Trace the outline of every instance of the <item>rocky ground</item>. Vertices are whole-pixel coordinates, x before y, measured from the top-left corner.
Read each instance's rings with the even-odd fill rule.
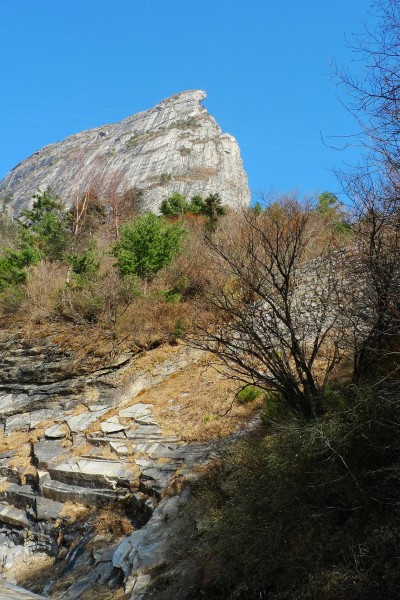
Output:
[[[1,370],[0,393],[1,435],[0,440],[0,564],[3,580],[0,589],[0,598],[29,598],[28,589],[45,597],[73,600],[77,598],[162,598],[165,589],[181,585],[185,578],[183,571],[174,574],[171,559],[197,532],[195,520],[184,511],[190,495],[190,481],[199,465],[208,460],[213,451],[212,438],[228,434],[249,416],[249,409],[242,407],[229,411],[232,400],[232,387],[207,365],[203,353],[183,346],[162,348],[138,357],[125,355],[101,368],[47,339],[27,340],[18,333],[3,332],[0,341]],[[193,582],[193,566],[189,559],[185,568]],[[222,422],[217,417],[227,408],[230,417]],[[10,584],[22,586],[20,593]]]

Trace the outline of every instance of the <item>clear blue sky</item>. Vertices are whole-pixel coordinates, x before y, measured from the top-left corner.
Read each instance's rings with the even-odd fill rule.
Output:
[[[360,152],[356,147],[343,154],[328,148],[321,141],[321,134],[330,142],[329,136],[354,133],[358,128],[337,99],[338,90],[331,77],[333,59],[357,69],[361,68],[346,46],[346,37],[362,30],[371,4],[368,0],[168,0],[1,0],[0,25],[1,84],[0,93],[0,178],[20,161],[41,147],[79,131],[119,120],[156,104],[162,99],[185,89],[205,89],[208,95],[205,105],[224,130],[234,135],[240,145],[252,192],[275,190],[284,191],[296,189],[304,193],[327,190],[338,192],[338,183],[330,171],[344,162],[356,162]]]

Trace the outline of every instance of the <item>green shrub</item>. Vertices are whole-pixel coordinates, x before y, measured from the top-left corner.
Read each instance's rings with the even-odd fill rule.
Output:
[[[113,254],[117,259],[117,266],[121,275],[126,276],[134,275],[142,278],[149,279],[170,263],[174,255],[178,253],[181,240],[186,231],[180,224],[171,224],[151,213],[146,213],[133,221],[122,226],[120,239],[113,248]]]
[[[205,214],[205,210],[206,208],[204,200],[200,196],[196,195],[197,196],[193,196],[189,204],[189,207],[188,212],[192,214]]]
[[[186,202],[185,197],[177,192],[174,192],[170,197],[163,200],[161,204],[160,209],[162,215],[167,216],[180,216],[185,214],[188,212],[189,204]]]
[[[41,255],[41,257],[47,260],[58,260],[62,258],[68,244],[67,215],[62,205],[56,196],[54,196],[48,187],[45,191],[37,193],[34,197],[34,201],[32,209],[22,211],[21,215],[23,219],[21,222],[21,228],[27,229],[30,234],[30,243]]]
[[[19,248],[14,250],[7,248],[4,251],[2,256],[0,256],[0,292],[6,289],[7,287],[24,283],[26,280],[26,273],[25,268],[38,262],[40,257],[39,253],[29,243],[28,234],[26,233],[19,236],[18,244]]]
[[[237,393],[236,397],[237,401],[241,404],[246,404],[251,402],[258,398],[262,392],[261,388],[251,385],[246,385]]]
[[[186,325],[183,319],[179,317],[176,320],[174,328],[172,332],[172,336],[176,341],[176,339],[180,339],[184,336],[186,329]]]
[[[166,302],[180,302],[182,298],[183,293],[188,289],[189,285],[189,280],[187,277],[183,277],[177,281],[172,287],[166,290],[161,291],[160,295],[164,300]]]
[[[98,272],[100,263],[99,259],[97,258],[95,249],[96,248],[92,247],[82,252],[73,252],[66,257],[67,262],[70,264],[72,271],[75,275],[87,277],[92,277]]]
[[[340,600],[344,597],[365,600],[375,597],[391,599],[396,597],[400,578],[396,563],[400,547],[399,480],[400,456],[400,398],[397,384],[396,389],[378,391],[366,388],[352,391],[342,399],[343,408],[307,423],[293,416],[287,421],[276,422],[267,432],[251,435],[221,449],[221,460],[206,474],[197,491],[198,506],[207,506],[206,525],[202,558],[208,585],[208,598],[247,600],[261,598],[272,600]]]

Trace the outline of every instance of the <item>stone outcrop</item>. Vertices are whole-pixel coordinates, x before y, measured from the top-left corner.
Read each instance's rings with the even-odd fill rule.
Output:
[[[157,211],[163,199],[176,191],[188,198],[197,195],[204,197],[211,193],[219,193],[224,204],[233,207],[243,204],[248,206],[250,199],[247,177],[243,167],[237,142],[229,133],[223,133],[215,120],[201,104],[207,95],[202,91],[190,90],[168,98],[150,110],[134,115],[118,123],[103,126],[73,135],[60,142],[44,147],[12,169],[0,183],[0,197],[13,213],[17,214],[31,203],[33,194],[40,188],[50,187],[68,206],[89,188],[105,194],[120,193],[134,187],[143,191],[140,203],[140,209]]]
[[[180,518],[176,521],[187,498],[187,491],[181,496],[164,497],[166,490],[176,481],[191,477],[192,468],[206,461],[212,449],[208,443],[188,442],[164,430],[153,415],[153,405],[146,401],[146,392],[183,370],[191,367],[201,358],[202,353],[182,347],[153,367],[142,369],[135,368],[135,356],[125,356],[97,370],[90,361],[75,361],[73,352],[67,352],[46,338],[29,343],[19,333],[3,331],[0,336],[0,354],[2,365],[0,388],[0,597],[22,598],[39,597],[7,584],[21,583],[18,564],[29,564],[30,559],[41,555],[55,558],[57,566],[52,577],[46,576],[46,585],[29,588],[47,597],[75,600],[94,586],[125,587],[128,597],[139,598],[152,581],[145,568],[163,563]],[[117,523],[106,536],[96,530],[96,521],[102,510]],[[127,537],[118,532],[118,519],[129,522],[135,533]],[[72,585],[67,574],[74,570],[78,573]],[[66,585],[60,590],[65,574]]]

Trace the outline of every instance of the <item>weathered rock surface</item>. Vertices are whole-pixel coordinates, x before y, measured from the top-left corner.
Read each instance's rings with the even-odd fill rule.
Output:
[[[175,478],[184,476],[208,458],[211,449],[209,445],[197,442],[189,443],[164,431],[153,415],[153,404],[146,402],[146,391],[200,359],[202,353],[182,347],[165,360],[143,370],[135,369],[135,357],[118,361],[101,369],[90,370],[90,361],[83,365],[48,339],[28,343],[20,334],[3,331],[0,335],[0,353],[3,369],[0,385],[0,428],[2,448],[0,455],[0,575],[13,584],[25,582],[18,575],[18,563],[28,564],[31,557],[41,553],[56,558],[57,571],[46,579],[48,585],[31,588],[47,597],[75,600],[87,590],[99,585],[124,586],[132,598],[140,598],[152,581],[145,569],[162,566],[178,527],[187,495],[164,497],[165,492]],[[98,510],[107,512],[107,520],[118,516],[130,523],[135,532],[129,536],[112,531],[105,540],[95,529]],[[15,587],[6,587],[0,581],[0,597],[19,599],[35,597]],[[72,584],[67,575],[72,571],[78,573]],[[61,594],[58,587],[65,575],[66,582]]]
[[[20,587],[13,585],[9,583],[0,581],[0,600],[26,600],[43,599],[44,597],[30,592]]]
[[[104,192],[112,179],[118,182],[118,193],[134,187],[143,191],[141,210],[157,210],[163,198],[176,191],[190,198],[194,195],[206,196],[211,193],[219,193],[224,204],[230,206],[247,205],[250,200],[247,177],[243,167],[237,142],[230,134],[223,133],[215,120],[201,104],[207,95],[202,91],[190,90],[168,98],[150,110],[134,115],[118,123],[103,126],[76,134],[60,142],[44,147],[12,169],[0,183],[0,195],[9,205],[15,215],[30,204],[33,194],[40,188],[50,187],[68,206],[89,187]]]

